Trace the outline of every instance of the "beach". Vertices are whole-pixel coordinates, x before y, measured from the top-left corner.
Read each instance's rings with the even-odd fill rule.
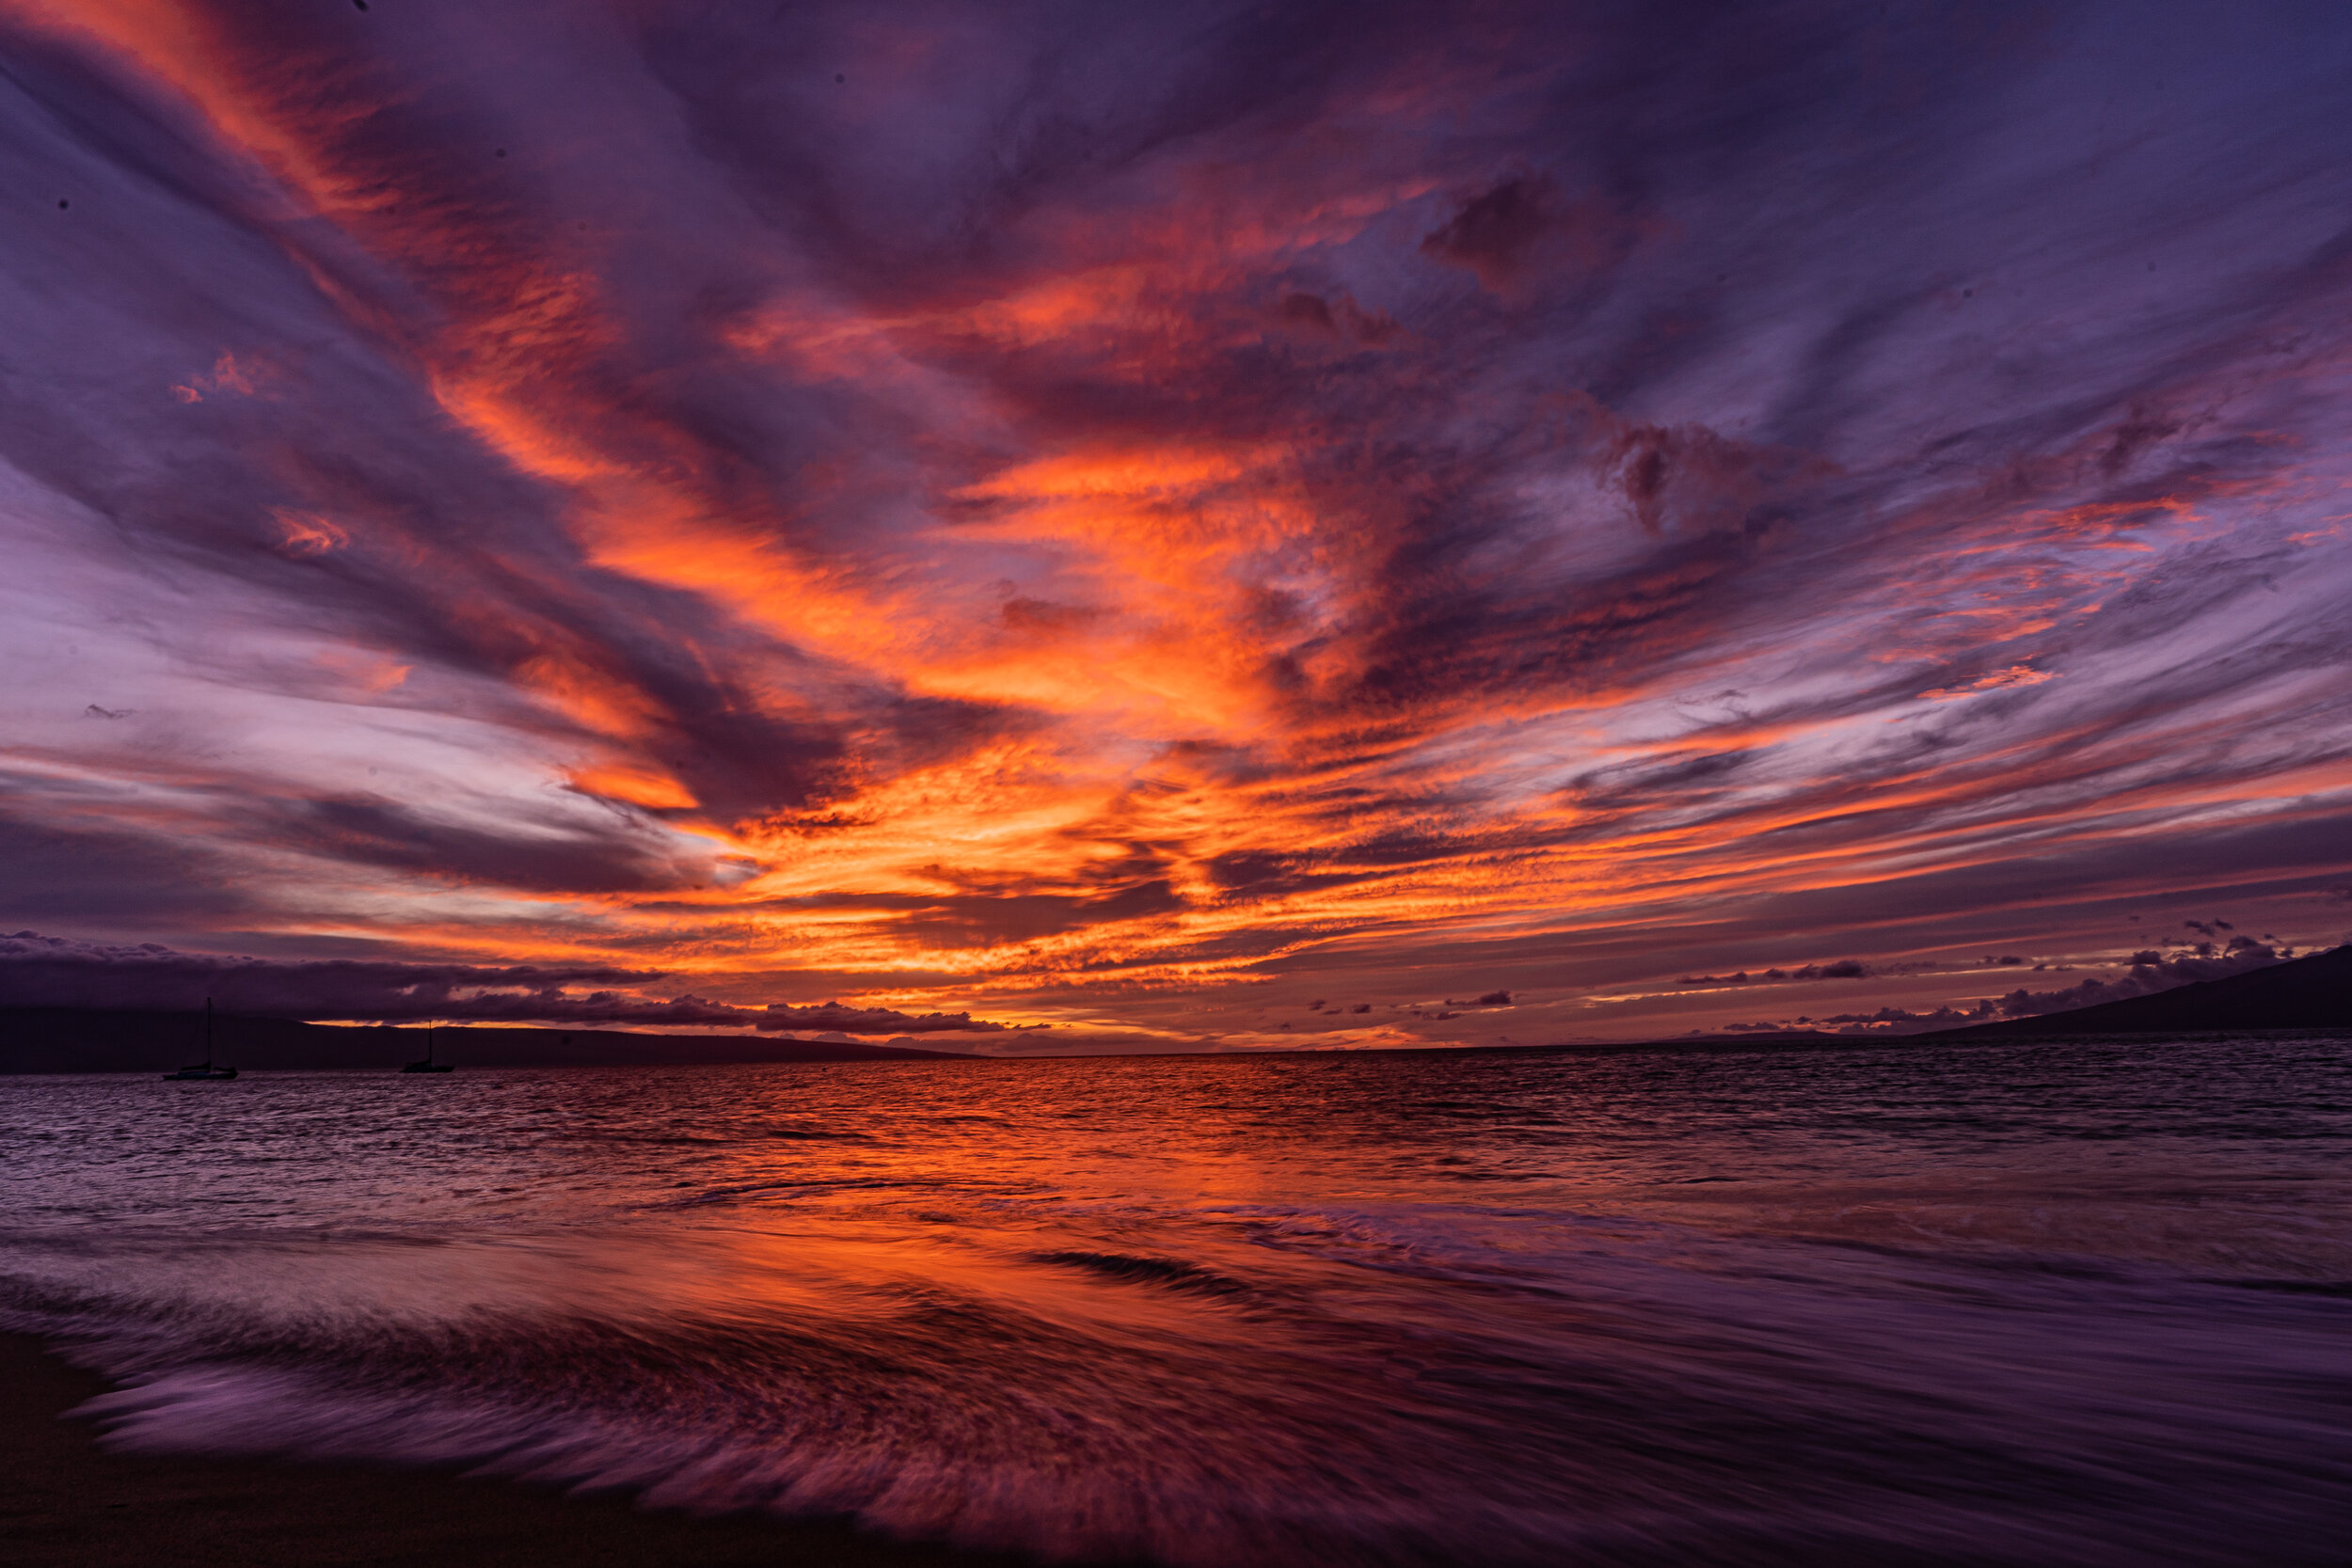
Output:
[[[981,1568],[1018,1560],[1001,1556],[889,1543],[835,1524],[796,1523],[739,1515],[710,1520],[643,1510],[620,1497],[568,1497],[554,1488],[437,1471],[109,1452],[97,1421],[67,1418],[68,1411],[109,1388],[104,1379],[68,1364],[33,1336],[0,1335],[0,1558],[18,1568],[141,1568],[156,1564],[259,1568],[464,1563],[486,1568],[559,1563],[584,1568],[755,1564],[841,1565],[845,1568]]]

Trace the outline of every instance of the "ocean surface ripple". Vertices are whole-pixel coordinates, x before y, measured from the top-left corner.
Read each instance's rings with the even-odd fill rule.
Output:
[[[849,1515],[882,1531],[1081,1560],[1143,1559],[1169,1564],[2286,1563],[2340,1562],[2352,1482],[2352,1050],[2342,1039],[2227,1040],[1714,1053],[1311,1056],[266,1076],[196,1085],[102,1076],[0,1080],[0,1327],[50,1335],[119,1383],[91,1409],[128,1449],[460,1465],[696,1510]]]

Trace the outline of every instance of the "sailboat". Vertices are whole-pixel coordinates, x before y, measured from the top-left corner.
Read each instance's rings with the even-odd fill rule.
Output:
[[[239,1075],[233,1067],[215,1067],[212,1061],[212,1000],[208,997],[205,1004],[202,1038],[204,1059],[201,1063],[183,1067],[176,1071],[161,1075],[165,1081],[210,1081],[233,1080]]]
[[[441,1064],[435,1061],[433,1053],[434,1026],[428,1025],[427,1035],[428,1048],[426,1057],[405,1065],[400,1070],[404,1073],[445,1073],[453,1070],[453,1064]]]

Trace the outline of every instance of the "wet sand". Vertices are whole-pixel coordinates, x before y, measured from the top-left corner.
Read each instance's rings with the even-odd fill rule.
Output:
[[[426,1471],[114,1453],[102,1447],[96,1422],[60,1418],[109,1385],[66,1363],[31,1338],[0,1334],[0,1560],[18,1568],[148,1568],[157,1564],[267,1568],[322,1565],[566,1565],[571,1568],[650,1568],[654,1565],[841,1565],[845,1568],[1010,1568],[1022,1559],[881,1542],[841,1525],[787,1523],[752,1517],[701,1519],[639,1510],[623,1497],[571,1498],[551,1488]]]

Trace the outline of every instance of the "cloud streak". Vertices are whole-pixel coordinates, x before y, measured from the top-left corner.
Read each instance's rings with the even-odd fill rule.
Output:
[[[756,1011],[686,995],[660,1000],[640,994],[663,974],[588,965],[518,965],[501,968],[355,959],[281,960],[179,952],[157,944],[106,945],[22,931],[0,939],[0,1006],[87,1008],[104,1010],[192,1009],[211,1001],[226,1011],[246,1016],[371,1021],[456,1020],[659,1026],[732,1025],[773,1032],[791,1030],[868,1035],[1004,1032],[1006,1024],[937,1011],[918,1016],[885,1008],[771,1004]]]

